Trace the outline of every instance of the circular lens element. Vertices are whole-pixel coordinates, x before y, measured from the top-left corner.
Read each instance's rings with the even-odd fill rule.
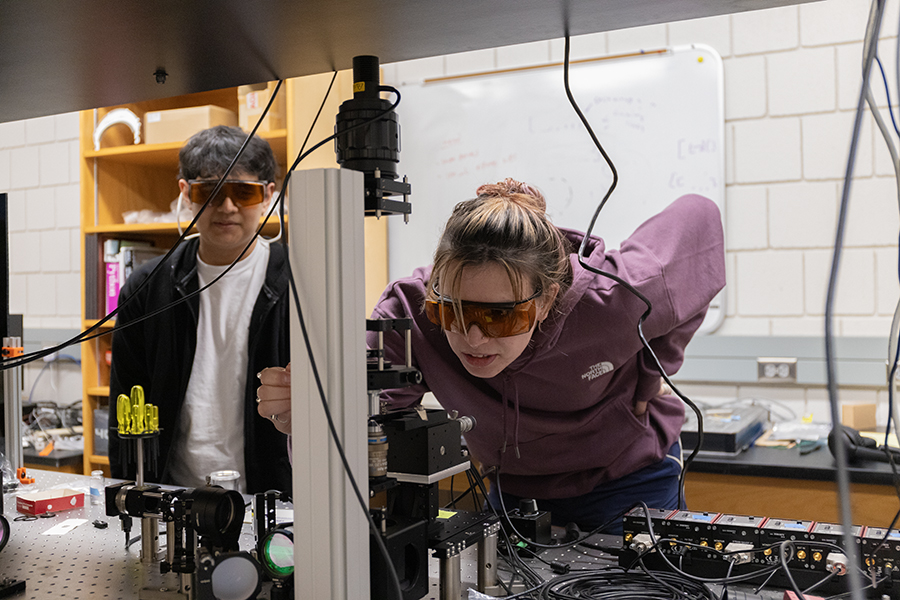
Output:
[[[294,573],[294,565],[293,536],[289,530],[277,529],[268,535],[263,544],[263,566],[268,574],[275,579],[287,577]]]
[[[0,550],[2,550],[8,542],[10,535],[10,525],[8,520],[0,513]]]
[[[247,554],[236,554],[227,557],[216,564],[211,575],[211,586],[214,597],[220,600],[247,600],[251,598],[255,598],[261,587],[261,578],[257,563]]]

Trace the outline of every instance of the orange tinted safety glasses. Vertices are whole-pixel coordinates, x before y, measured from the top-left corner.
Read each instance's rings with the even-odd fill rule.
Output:
[[[425,312],[429,320],[446,331],[466,333],[473,324],[478,326],[485,336],[495,338],[515,336],[528,332],[533,327],[536,316],[536,299],[543,293],[540,288],[530,297],[520,301],[504,303],[489,303],[462,301],[462,319],[464,327],[460,325],[452,299],[442,296],[437,300],[428,299],[425,303]]]
[[[238,208],[245,208],[260,204],[265,200],[265,194],[266,182],[256,181],[226,180],[214,198],[213,205],[220,205],[227,196]],[[218,180],[190,180],[189,185],[189,194],[191,202],[197,204],[204,204],[209,198],[217,184]]]

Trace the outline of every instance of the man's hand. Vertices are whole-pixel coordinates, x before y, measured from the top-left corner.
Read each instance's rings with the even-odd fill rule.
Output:
[[[291,434],[291,385],[290,362],[285,368],[277,367],[266,368],[258,374],[261,384],[257,391],[258,413],[263,417],[272,421],[276,428],[282,433]]]

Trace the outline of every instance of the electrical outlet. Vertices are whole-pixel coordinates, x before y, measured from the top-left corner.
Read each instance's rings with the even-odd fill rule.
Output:
[[[770,383],[794,383],[797,379],[797,358],[771,357],[759,357],[757,361],[758,373],[758,381]]]

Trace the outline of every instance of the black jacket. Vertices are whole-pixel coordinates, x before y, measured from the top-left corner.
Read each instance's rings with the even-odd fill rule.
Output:
[[[133,385],[142,385],[146,402],[159,408],[159,458],[156,468],[145,468],[145,482],[171,483],[169,458],[191,372],[197,340],[199,297],[196,296],[147,320],[115,332],[113,336],[110,381],[110,430],[109,450],[111,473],[114,478],[135,479],[136,467],[116,434],[116,400],[119,394],[129,394]],[[257,413],[256,390],[259,384],[256,374],[266,367],[286,365],[289,361],[288,270],[282,245],[271,244],[265,281],[255,304],[250,323],[249,348],[245,395],[245,465],[248,494],[272,489],[291,491],[291,469],[287,452],[286,436],[275,429],[272,423]],[[153,278],[135,296],[134,291],[148,276],[161,259],[157,258],[142,266],[129,277],[120,293],[117,326],[125,324],[177,300],[198,289],[197,258],[198,240],[194,239],[182,244]]]

